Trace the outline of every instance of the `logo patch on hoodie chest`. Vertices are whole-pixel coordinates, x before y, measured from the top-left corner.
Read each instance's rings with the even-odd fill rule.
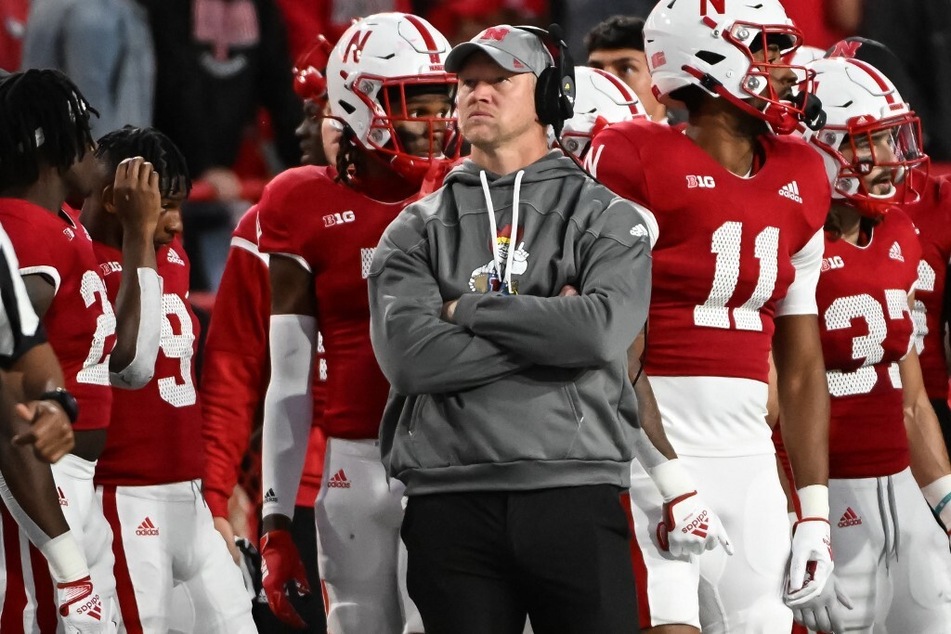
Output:
[[[506,273],[505,268],[509,260],[509,252],[514,242],[511,237],[511,225],[503,227],[496,239],[498,248],[498,254],[503,270],[498,270],[495,259],[491,259],[485,264],[473,270],[469,282],[470,291],[481,293],[498,292],[505,294],[518,294],[518,280],[514,277],[523,275],[528,267],[530,253],[525,250],[524,241],[517,245],[512,255],[511,288],[508,288],[505,282]]]

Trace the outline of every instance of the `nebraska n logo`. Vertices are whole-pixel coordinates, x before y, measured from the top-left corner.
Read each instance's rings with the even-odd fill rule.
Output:
[[[832,58],[838,57],[849,58],[855,58],[859,49],[862,45],[862,41],[852,41],[842,40],[835,44],[831,53],[826,56]]]
[[[362,52],[372,31],[367,31],[363,33],[361,39],[361,32],[357,31],[353,35],[351,39],[344,50],[343,63],[347,63],[350,56],[352,54],[354,63],[359,63]]]
[[[708,8],[708,4],[712,6],[715,12],[722,15],[726,13],[725,8],[725,0],[701,0],[701,5],[700,12],[701,16],[707,16],[709,11]]]
[[[491,27],[484,30],[480,37],[480,41],[490,40],[497,41],[502,41],[509,33],[511,29],[504,27]]]

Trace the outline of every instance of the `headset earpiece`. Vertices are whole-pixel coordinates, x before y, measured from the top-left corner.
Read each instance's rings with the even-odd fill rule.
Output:
[[[574,66],[561,27],[553,23],[547,31],[536,27],[526,26],[516,27],[533,33],[540,39],[553,58],[553,65],[545,69],[538,78],[535,93],[536,112],[541,123],[554,126],[555,136],[559,135],[565,121],[573,116],[573,108],[575,97],[575,87]]]

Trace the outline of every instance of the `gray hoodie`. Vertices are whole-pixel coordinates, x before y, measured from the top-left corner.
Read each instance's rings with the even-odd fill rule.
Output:
[[[646,321],[650,286],[650,244],[643,214],[635,204],[617,197],[556,151],[516,173],[501,176],[485,172],[469,160],[449,173],[443,188],[406,208],[385,231],[375,253],[369,275],[372,344],[379,363],[392,388],[381,426],[381,449],[389,474],[405,483],[408,495],[458,491],[519,490],[597,484],[627,486],[633,450],[636,402],[627,374],[627,349]],[[453,324],[439,318],[443,302],[459,298]],[[558,297],[564,285],[577,287],[579,296]]]

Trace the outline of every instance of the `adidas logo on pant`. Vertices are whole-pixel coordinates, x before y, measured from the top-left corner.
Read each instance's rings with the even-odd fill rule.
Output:
[[[331,477],[329,483],[328,481],[328,486],[332,488],[350,488],[351,484],[344,473],[343,469],[341,469]]]
[[[58,501],[60,506],[69,506],[68,500],[64,492],[61,487],[57,487]]]
[[[139,536],[159,536],[159,529],[154,524],[150,518],[146,517],[136,530],[135,534]]]
[[[842,528],[860,525],[862,524],[862,520],[852,508],[848,507],[838,523],[838,527]]]

